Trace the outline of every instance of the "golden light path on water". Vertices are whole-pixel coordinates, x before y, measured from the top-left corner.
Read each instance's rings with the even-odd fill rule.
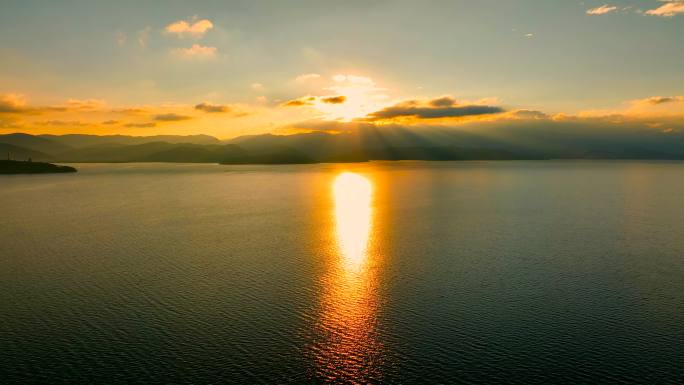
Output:
[[[340,253],[344,260],[346,268],[358,272],[367,258],[367,252],[372,221],[372,206],[373,186],[367,178],[355,173],[346,172],[339,175],[333,183],[333,189],[335,208],[336,236]]]
[[[383,361],[382,347],[377,338],[377,312],[378,308],[377,257],[372,251],[374,218],[373,207],[374,185],[368,178],[356,173],[346,172],[338,175],[332,183],[332,196],[334,207],[334,237],[336,249],[329,271],[324,280],[324,290],[322,294],[322,312],[319,317],[319,334],[323,337],[314,346],[314,350],[318,377],[330,383],[364,383],[373,382],[382,378],[381,362]]]

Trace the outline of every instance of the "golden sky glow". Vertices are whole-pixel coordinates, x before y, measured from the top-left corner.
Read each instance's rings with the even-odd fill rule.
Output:
[[[296,0],[299,6],[274,1],[243,8],[229,2],[172,3],[160,8],[156,2],[106,2],[82,6],[72,3],[25,0],[1,5],[0,23],[0,133],[24,132],[34,134],[115,134],[139,136],[165,134],[206,134],[226,139],[243,135],[293,133],[303,128],[329,130],[330,123],[416,126],[435,125],[446,126],[474,122],[563,116],[601,118],[618,114],[627,119],[649,119],[648,124],[670,124],[672,119],[684,120],[684,78],[681,71],[684,0],[643,0],[638,7],[628,0],[617,0],[611,3],[555,2],[542,8],[536,0],[518,0],[491,4],[461,0],[426,6],[419,2],[346,2],[333,12],[323,3]]]
[[[324,115],[325,119],[332,120],[350,121],[358,118],[362,118],[371,113],[386,107],[392,103],[389,95],[385,94],[388,90],[381,88],[369,77],[352,75],[337,74],[332,77],[334,84],[328,88],[338,95],[344,95],[346,99],[344,103],[335,104],[323,103],[320,102],[315,105]]]

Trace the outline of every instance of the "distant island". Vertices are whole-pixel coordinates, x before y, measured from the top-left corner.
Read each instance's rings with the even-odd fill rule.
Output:
[[[0,174],[33,174],[56,173],[67,173],[78,172],[75,168],[67,166],[62,166],[49,163],[27,161],[5,160],[0,160]]]

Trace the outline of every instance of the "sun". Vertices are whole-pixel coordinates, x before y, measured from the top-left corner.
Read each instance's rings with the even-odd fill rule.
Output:
[[[372,107],[368,107],[371,101],[363,97],[351,97],[347,96],[346,102],[339,104],[327,104],[320,102],[316,105],[317,109],[325,114],[327,120],[350,121],[359,118],[361,118],[376,110]]]
[[[378,87],[374,81],[369,77],[339,74],[332,77],[334,84],[325,90],[334,93],[334,96],[344,96],[345,100],[343,103],[333,104],[326,103],[319,99],[316,103],[315,107],[325,115],[325,119],[329,120],[348,121],[364,117],[371,113],[386,107],[391,104],[388,95],[385,94],[386,89]]]

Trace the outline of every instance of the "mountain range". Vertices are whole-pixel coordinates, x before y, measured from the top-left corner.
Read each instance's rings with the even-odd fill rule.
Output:
[[[334,133],[319,131],[289,135],[275,135],[271,134],[243,136],[223,141],[208,135],[177,136],[171,135],[156,136],[34,135],[19,133],[0,135],[0,154],[12,159],[75,163],[80,162],[179,162],[245,164],[251,163],[262,164],[335,162],[357,162],[375,160],[503,160],[526,159],[684,159],[684,136],[640,135],[603,137],[600,132],[571,137],[562,131],[537,135],[532,131],[513,127],[504,135],[487,135],[487,130],[477,135],[462,131],[432,129],[428,130],[415,130],[388,127],[384,128],[362,128],[348,132]]]

